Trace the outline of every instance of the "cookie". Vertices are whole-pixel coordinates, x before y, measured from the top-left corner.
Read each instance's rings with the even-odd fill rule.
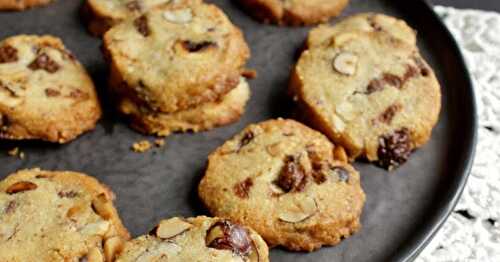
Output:
[[[425,144],[429,139],[433,128],[438,120],[441,104],[440,86],[433,71],[420,55],[414,40],[402,40],[395,35],[400,33],[389,33],[384,30],[365,31],[353,30],[345,30],[334,35],[327,40],[317,41],[313,39],[308,42],[323,43],[318,45],[314,44],[302,54],[291,76],[290,90],[311,125],[321,131],[336,143],[344,147],[352,159],[363,157],[386,168],[391,169],[405,162],[413,150]]]
[[[76,172],[53,172],[36,169],[18,171],[0,182],[0,261],[113,261],[115,254],[122,248],[125,241],[129,239],[129,233],[124,227],[112,202],[114,196],[110,189],[100,183],[94,178]]]
[[[154,9],[135,19],[126,21],[110,29],[104,36],[104,53],[111,65],[110,84],[112,91],[120,96],[134,100],[138,104],[157,112],[170,113],[180,111],[197,106],[204,103],[217,101],[237,86],[249,55],[249,49],[240,30],[234,26],[222,11],[212,4],[198,3],[200,4],[182,4]]]
[[[101,110],[94,85],[86,71],[76,59],[64,46],[60,39],[50,36],[20,35],[8,38],[0,42],[0,138],[17,140],[26,139],[39,139],[52,142],[65,143],[94,128],[101,115]]]
[[[306,0],[308,1],[290,0],[238,0],[242,7],[257,19],[265,23],[271,23],[283,25],[292,25],[296,26],[314,24],[325,22],[331,18],[339,15],[344,8],[348,5],[349,0]]]
[[[129,99],[123,98],[119,104],[119,110],[131,119],[131,124],[133,128],[143,133],[161,136],[166,136],[174,132],[197,132],[207,130],[234,122],[238,120],[244,112],[246,104],[250,96],[250,89],[245,79],[241,78],[239,85],[224,96],[220,101],[205,103],[199,106],[189,109],[172,113],[166,113],[156,112],[139,106]]]
[[[151,9],[170,5],[173,6],[188,3],[200,3],[202,0],[127,0],[123,1],[115,0],[87,0],[82,9],[82,14],[84,19],[88,26],[88,30],[95,36],[101,36],[112,27],[127,19],[137,17]]]
[[[149,235],[141,236],[126,243],[124,250],[117,257],[117,262],[140,261],[167,261],[171,262],[182,261],[205,261],[210,262],[221,261],[264,262],[269,261],[268,254],[268,248],[266,244],[259,235],[249,228],[241,226],[224,219],[200,216],[195,218],[179,218],[177,217],[161,221],[157,227],[151,231]]]
[[[312,251],[324,245],[334,245],[359,230],[360,226],[359,220],[365,200],[365,195],[360,185],[360,178],[358,172],[346,162],[336,158],[334,152],[338,149],[322,134],[292,120],[277,119],[250,125],[232,139],[225,143],[209,156],[207,170],[199,185],[199,196],[213,215],[226,218],[254,229],[263,237],[270,246],[282,246],[290,250],[301,251]]]
[[[53,0],[4,0],[0,1],[0,11],[5,11],[3,10],[12,11],[21,11],[30,8],[38,6],[42,6],[50,3]]]

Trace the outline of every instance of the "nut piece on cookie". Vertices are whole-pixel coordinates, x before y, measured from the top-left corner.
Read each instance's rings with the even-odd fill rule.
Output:
[[[322,25],[311,31],[307,41],[307,48],[302,54],[293,70],[290,82],[290,91],[310,125],[321,131],[337,144],[342,146],[351,160],[362,157],[390,170],[406,162],[412,151],[424,145],[430,138],[432,130],[438,121],[441,105],[441,95],[440,86],[433,71],[421,56],[416,45],[416,33],[404,21],[383,15],[368,13],[350,17],[332,26]]]
[[[111,262],[129,238],[129,233],[123,225],[112,202],[114,197],[113,193],[106,187],[93,178],[80,173],[60,171],[55,172],[36,169],[18,171],[0,182],[0,217],[3,221],[0,225],[0,261],[90,261]]]
[[[337,160],[334,145],[322,134],[292,120],[277,119],[251,125],[213,152],[209,157],[207,170],[198,187],[199,196],[213,215],[228,218],[238,223],[255,229],[266,241],[271,246],[282,246],[290,250],[301,251],[312,251],[326,245],[334,245],[360,229],[360,218],[365,200],[365,195],[361,187],[358,172],[345,161]]]
[[[230,123],[238,119],[243,112],[250,93],[248,86],[241,76],[245,71],[245,64],[249,57],[249,49],[240,30],[234,26],[223,12],[214,5],[202,3],[180,3],[173,5],[166,5],[149,11],[136,18],[124,22],[114,27],[104,35],[104,54],[110,63],[111,75],[109,84],[112,92],[116,95],[119,111],[131,118],[133,127],[145,133],[163,136],[179,131],[199,131]]]
[[[268,254],[268,248],[265,242],[256,232],[249,228],[234,223],[225,219],[200,216],[193,218],[179,218],[177,217],[161,221],[159,225],[147,235],[141,236],[126,243],[124,249],[117,257],[116,262],[141,261],[159,261],[159,259],[164,259],[170,261],[205,261],[209,262],[226,261],[263,262],[269,261]]]
[[[17,140],[30,139],[38,139],[51,142],[64,143],[68,142],[85,132],[93,129],[101,115],[101,110],[94,85],[90,77],[84,68],[65,47],[60,39],[50,36],[18,35],[0,41],[0,138]]]
[[[339,15],[348,4],[350,0],[309,0],[305,1],[285,0],[238,0],[242,8],[253,16],[258,20],[265,23],[272,23],[282,25],[290,25],[295,26],[315,24],[328,21],[331,18]]]
[[[48,4],[52,2],[52,0],[4,0],[0,1],[0,11],[22,11],[31,8],[39,6],[43,6]]]
[[[88,26],[88,30],[95,36],[101,36],[112,27],[130,18],[135,18],[152,9],[156,8],[160,8],[164,6],[169,6],[173,7],[189,3],[200,3],[202,0],[126,0],[122,1],[116,0],[86,0],[81,11],[83,19],[84,19]]]

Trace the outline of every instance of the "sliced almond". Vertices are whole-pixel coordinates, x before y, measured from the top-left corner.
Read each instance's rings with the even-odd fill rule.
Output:
[[[98,248],[95,247],[90,249],[86,257],[88,262],[104,262],[104,258],[99,248]]]
[[[104,244],[104,254],[106,261],[111,262],[112,260],[113,262],[116,255],[117,254],[123,250],[124,243],[122,239],[120,237],[116,236],[106,240]]]
[[[184,8],[186,9],[172,10],[166,11],[163,13],[163,17],[168,21],[174,23],[181,24],[185,24],[191,22],[193,18],[192,10],[189,8]]]
[[[345,147],[339,146],[335,146],[334,151],[334,158],[339,161],[346,163],[348,162],[348,157],[346,152],[344,148]]]
[[[33,190],[37,188],[37,185],[31,182],[27,181],[21,181],[13,184],[6,189],[6,193],[9,194],[15,194],[17,193],[26,191]]]
[[[166,239],[172,238],[178,235],[183,233],[193,227],[193,225],[187,222],[186,222],[179,218],[174,218],[167,220],[163,220],[159,225],[156,231],[156,234],[159,238]]]
[[[311,217],[315,215],[318,210],[316,202],[312,197],[304,196],[304,197],[293,199],[284,197],[280,199],[278,214],[279,219],[285,222],[294,223],[298,223],[306,220]]]
[[[81,233],[85,235],[93,235],[104,236],[105,234],[108,230],[110,226],[110,223],[107,221],[100,221],[98,222],[92,223],[85,226],[80,230]]]
[[[333,61],[333,68],[339,73],[343,75],[350,76],[354,75],[355,74],[359,58],[358,57],[358,56],[353,53],[349,52],[342,52],[335,57]]]
[[[112,217],[113,213],[113,207],[111,202],[106,195],[107,194],[101,193],[92,200],[92,207],[95,212],[104,219],[108,220]]]

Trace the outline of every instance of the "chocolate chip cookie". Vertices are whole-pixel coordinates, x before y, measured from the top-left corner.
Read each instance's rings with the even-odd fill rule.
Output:
[[[93,129],[101,115],[101,111],[94,85],[86,71],[71,53],[64,46],[60,39],[50,36],[19,35],[8,38],[0,42],[0,138],[21,140],[22,139],[39,139],[52,142],[65,143],[75,138],[84,132]]]
[[[272,23],[284,25],[302,25],[315,24],[328,21],[327,20],[340,14],[343,9],[348,5],[349,0],[265,0],[238,0],[242,7],[257,19],[266,23]]]
[[[149,235],[141,236],[126,243],[124,250],[117,257],[117,262],[140,261],[205,261],[209,262],[222,261],[233,261],[264,262],[269,261],[268,254],[268,247],[261,237],[251,229],[234,223],[226,219],[202,217],[190,218],[180,218],[177,217],[166,220],[162,220],[156,228],[151,231]]]
[[[114,261],[115,253],[121,250],[125,241],[129,238],[129,234],[122,224],[112,201],[114,196],[110,189],[100,183],[94,178],[75,172],[51,172],[38,169],[23,170],[9,176],[0,182],[0,261]]]
[[[21,11],[30,8],[38,6],[42,6],[50,3],[53,0],[3,0],[1,1],[0,2],[0,11],[4,10],[13,11]]]
[[[173,6],[188,3],[200,3],[202,0],[123,0],[87,0],[84,5],[82,11],[82,15],[88,26],[89,31],[94,35],[98,36],[102,35],[113,26],[127,19],[137,17],[151,9],[168,5]]]
[[[128,20],[110,29],[104,36],[104,53],[111,65],[110,87],[119,96],[124,96],[156,112],[171,113],[198,106],[204,103],[217,101],[238,85],[246,62],[249,57],[249,49],[240,30],[234,26],[222,11],[214,5],[202,3],[194,4],[186,4],[168,5],[152,10],[134,19]]]
[[[156,112],[144,107],[139,106],[131,100],[127,98],[123,98],[119,104],[119,110],[131,119],[131,126],[142,133],[162,136],[166,136],[174,132],[197,132],[228,124],[238,120],[244,112],[246,104],[250,96],[250,89],[245,79],[242,77],[238,86],[222,97],[221,101],[210,102],[185,110],[172,113],[166,113]]]
[[[301,56],[291,76],[290,90],[302,111],[306,114],[310,124],[325,134],[336,143],[345,147],[351,158],[364,157],[384,167],[391,169],[405,162],[413,150],[423,145],[429,140],[432,130],[438,119],[441,105],[441,97],[440,86],[433,71],[421,56],[415,44],[415,37],[403,37],[413,33],[406,29],[405,23],[393,20],[391,28],[382,22],[370,25],[375,30],[347,30],[346,24],[340,24],[345,30],[338,30],[335,25],[329,31],[328,37],[324,37],[319,32],[326,32],[325,27],[311,33],[308,42],[309,47]]]
[[[292,120],[277,119],[250,125],[232,139],[225,143],[209,156],[207,170],[199,185],[199,196],[213,215],[230,219],[236,222],[253,228],[263,237],[270,246],[282,246],[290,250],[303,251],[312,251],[324,245],[334,245],[359,230],[360,226],[359,220],[365,200],[365,195],[360,185],[359,173],[345,161],[337,158],[335,152],[337,148],[322,134]]]

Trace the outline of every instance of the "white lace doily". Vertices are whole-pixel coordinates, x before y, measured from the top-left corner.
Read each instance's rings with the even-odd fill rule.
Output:
[[[500,262],[500,13],[471,10],[461,10],[439,6],[434,9],[441,16],[461,47],[472,75],[477,97],[479,120],[478,145],[471,176],[459,204],[444,226],[416,261],[418,262],[467,262],[471,261],[492,262]]]

